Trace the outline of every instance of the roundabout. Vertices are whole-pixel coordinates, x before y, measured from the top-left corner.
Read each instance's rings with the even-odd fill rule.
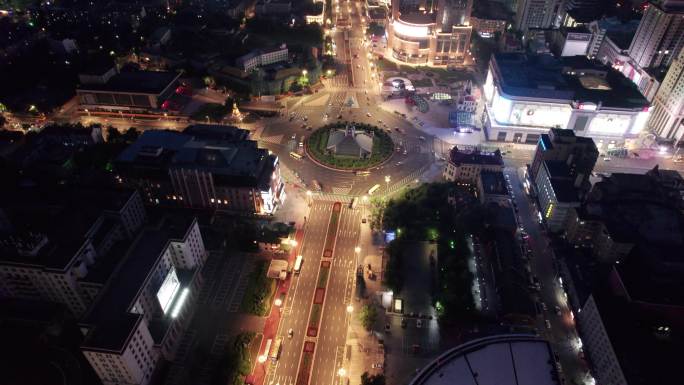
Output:
[[[394,144],[389,134],[380,128],[369,124],[354,122],[337,122],[322,126],[316,130],[305,140],[305,151],[310,159],[321,166],[331,169],[342,171],[361,171],[376,167],[384,163],[392,157],[394,150]]]

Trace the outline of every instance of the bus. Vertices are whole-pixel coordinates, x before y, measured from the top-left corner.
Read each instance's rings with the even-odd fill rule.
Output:
[[[271,350],[272,340],[273,339],[268,339],[266,343],[263,355],[264,358],[267,358]]]
[[[289,155],[294,158],[298,160],[302,159],[303,156],[295,152],[290,152]]]
[[[370,171],[364,170],[360,171],[356,171],[355,174],[357,176],[366,176],[370,175]]]
[[[281,352],[282,342],[282,338],[278,338],[274,341],[276,342],[271,346],[271,350],[269,356],[272,362],[275,363],[279,358]]]
[[[358,201],[358,197],[354,197],[351,202],[350,204],[350,208],[353,209],[355,209],[357,205]]]
[[[295,274],[299,274],[302,266],[303,260],[303,256],[301,255],[297,255],[294,266],[294,272]]]
[[[368,195],[372,195],[375,192],[380,188],[380,184],[376,184],[368,190]]]

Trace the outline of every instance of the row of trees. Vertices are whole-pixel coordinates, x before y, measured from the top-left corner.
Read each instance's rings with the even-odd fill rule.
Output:
[[[385,251],[390,255],[385,276],[385,283],[396,292],[401,292],[404,280],[404,258],[409,257],[403,254],[404,242],[431,240],[438,243],[438,268],[437,281],[432,284],[432,298],[440,313],[440,319],[446,322],[461,321],[474,315],[474,304],[471,291],[471,285],[474,278],[468,269],[468,259],[472,256],[466,242],[466,234],[479,233],[483,228],[484,209],[470,193],[453,184],[445,183],[434,183],[425,185],[406,191],[401,198],[388,201],[383,213],[382,226],[386,230],[391,230],[397,232],[397,238],[389,244]],[[455,205],[449,203],[450,197]]]

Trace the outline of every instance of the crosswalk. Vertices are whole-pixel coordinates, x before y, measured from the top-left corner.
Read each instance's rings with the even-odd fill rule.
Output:
[[[265,136],[261,136],[263,137],[259,138],[259,142],[263,142],[273,144],[280,145],[283,140],[284,135],[280,134],[282,135]]]
[[[266,380],[266,384],[271,385],[293,385],[296,379],[292,376],[278,375],[270,375]]]
[[[313,195],[314,201],[327,202],[333,202],[351,203],[352,196],[329,193],[318,192]]]

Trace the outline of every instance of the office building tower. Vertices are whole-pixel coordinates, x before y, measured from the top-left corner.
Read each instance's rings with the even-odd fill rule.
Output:
[[[629,55],[638,67],[645,68],[652,68],[669,65],[679,54],[684,44],[684,1],[680,0],[663,1],[652,1],[648,4],[629,49]]]
[[[518,4],[516,13],[515,26],[518,30],[526,31],[531,28],[542,28],[557,27],[560,23],[563,12],[563,0],[518,0]]]
[[[679,57],[675,59],[670,66],[664,79],[655,97],[651,114],[647,126],[650,130],[661,138],[672,139],[678,142],[684,139],[684,127],[682,124],[684,117],[684,51],[681,51]]]

